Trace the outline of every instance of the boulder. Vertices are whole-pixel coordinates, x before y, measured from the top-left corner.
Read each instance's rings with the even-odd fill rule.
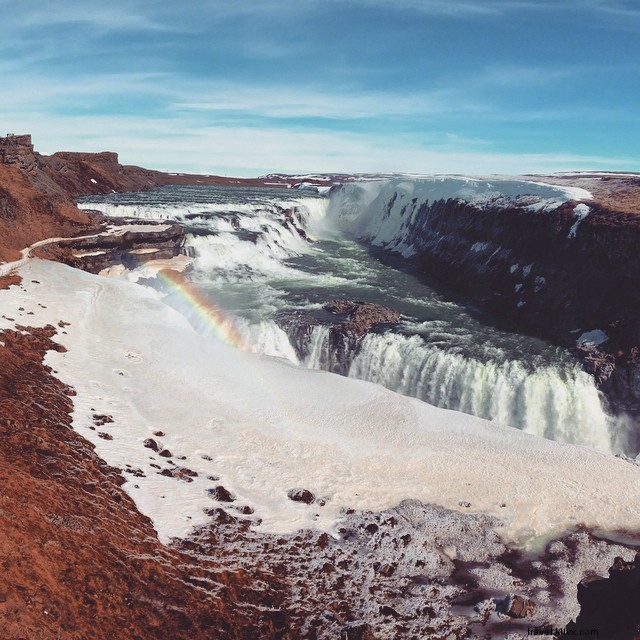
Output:
[[[287,493],[289,499],[295,502],[301,502],[307,504],[311,504],[314,502],[315,498],[314,494],[308,490],[299,488],[290,489]]]

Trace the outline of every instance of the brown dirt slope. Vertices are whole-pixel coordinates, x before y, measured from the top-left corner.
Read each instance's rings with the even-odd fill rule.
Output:
[[[52,182],[36,172],[30,174],[15,166],[0,163],[0,261],[7,261],[17,259],[21,249],[41,239],[57,236],[71,236],[95,228],[95,217],[78,210],[73,199]]]
[[[226,572],[210,559],[194,558],[160,544],[148,518],[140,514],[127,494],[120,487],[124,478],[95,455],[92,446],[69,427],[73,391],[55,378],[42,360],[47,349],[63,349],[52,340],[57,329],[50,325],[40,329],[5,330],[0,335],[0,633],[2,639],[82,640],[222,639],[278,638],[286,636],[274,629],[273,619],[283,620],[276,597],[266,593],[258,570],[250,578],[244,571]]]

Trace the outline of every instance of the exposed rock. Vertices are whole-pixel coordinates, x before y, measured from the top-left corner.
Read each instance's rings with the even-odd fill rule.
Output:
[[[95,274],[113,265],[121,264],[128,268],[134,268],[150,260],[173,258],[181,253],[185,240],[185,231],[181,225],[174,223],[160,223],[152,221],[129,220],[124,218],[112,219],[104,218],[109,225],[109,232],[105,231],[87,238],[70,238],[35,249],[32,254],[42,258],[59,261]],[[117,229],[122,226],[122,232]],[[136,228],[129,229],[130,225]]]
[[[306,354],[308,343],[314,328],[321,324],[317,318],[308,313],[301,311],[293,311],[291,312],[282,312],[275,316],[275,320],[279,327],[286,332],[299,358],[303,358]]]
[[[532,618],[536,607],[531,600],[518,595],[508,595],[504,599],[496,601],[496,610],[513,618]]]
[[[209,495],[215,500],[227,503],[235,501],[235,497],[231,494],[231,492],[221,485],[219,485],[214,488],[208,490]]]
[[[576,634],[585,629],[597,629],[605,632],[608,639],[615,640],[627,640],[638,637],[640,626],[640,609],[637,604],[640,600],[640,554],[638,553],[633,561],[627,561],[617,556],[609,570],[609,578],[583,580],[578,586],[578,600],[581,607],[579,617],[566,628]]]
[[[314,494],[308,490],[299,488],[291,489],[287,492],[288,498],[293,501],[297,502],[301,502],[307,504],[311,504],[314,502],[315,498]]]
[[[16,135],[10,134],[2,139],[0,136],[0,162],[11,165],[15,165],[19,168],[27,171],[31,171],[36,167],[37,161],[30,135]]]
[[[337,300],[333,300],[323,305],[324,309],[335,315],[345,317],[336,327],[343,333],[360,337],[374,327],[384,324],[396,323],[400,319],[401,313],[383,305],[361,301]]]
[[[145,447],[157,452],[160,450],[160,446],[154,439],[150,438],[149,438],[145,440],[143,444]]]
[[[12,286],[18,286],[22,281],[22,277],[15,273],[10,274],[5,276],[0,276],[0,289],[7,289]]]
[[[192,470],[185,467],[173,467],[162,469],[158,474],[165,476],[180,479],[186,482],[193,482],[193,477],[198,477],[198,473]]]
[[[611,388],[611,380],[616,368],[616,363],[615,358],[612,354],[603,352],[594,345],[588,344],[576,346],[576,350],[582,359],[586,371],[593,376],[602,390]]]

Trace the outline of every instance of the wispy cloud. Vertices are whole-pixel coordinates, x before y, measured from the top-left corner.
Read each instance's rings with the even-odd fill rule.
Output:
[[[625,155],[637,130],[638,68],[632,36],[621,32],[627,24],[639,24],[640,8],[623,0],[313,0],[262,0],[253,4],[219,0],[187,0],[180,4],[166,0],[66,0],[54,11],[42,3],[0,0],[4,31],[0,46],[0,118],[10,130],[32,132],[39,148],[109,149],[120,151],[127,162],[187,170],[254,173],[275,170],[319,170],[504,171],[509,165],[531,171],[596,166],[636,169],[638,161]],[[555,149],[580,149],[585,155],[531,154],[547,145]],[[603,156],[605,146],[612,158],[610,166]]]
[[[507,153],[485,149],[481,144],[472,149],[466,140],[450,140],[449,144],[434,148],[417,143],[414,137],[382,134],[376,136],[361,134],[287,128],[263,128],[236,126],[204,126],[188,118],[167,118],[163,119],[103,117],[95,118],[67,118],[59,116],[32,130],[36,146],[48,152],[63,148],[91,151],[110,149],[119,150],[122,162],[175,171],[207,172],[236,175],[255,175],[278,171],[344,171],[359,172],[390,171],[426,173],[462,172],[475,174],[494,173],[547,172],[592,168],[627,169],[640,167],[630,159],[577,154]],[[45,149],[40,142],[49,139]],[[231,151],[221,155],[220,149]]]
[[[443,16],[453,18],[476,18],[505,16],[519,12],[536,13],[554,13],[572,11],[579,12],[583,15],[590,13],[599,13],[632,18],[640,18],[640,9],[634,1],[616,0],[392,0],[346,0],[355,5],[373,8],[384,8],[394,11],[414,11],[436,16]],[[328,3],[343,4],[345,0],[322,0]],[[319,0],[306,0],[312,3]]]
[[[355,91],[349,94],[342,92],[324,92],[299,86],[262,86],[222,83],[213,90],[209,89],[193,95],[198,95],[199,101],[179,102],[171,107],[178,110],[191,110],[205,112],[225,112],[269,118],[321,118],[347,120],[371,118],[387,118],[411,115],[416,116],[477,112],[484,109],[481,105],[459,100],[453,102],[451,93],[447,90],[411,92],[402,94],[382,91]]]
[[[43,27],[61,25],[85,25],[101,31],[166,30],[170,27],[153,18],[149,11],[145,11],[143,6],[137,8],[134,2],[125,4],[117,0],[107,3],[79,2],[75,0],[67,0],[66,2],[57,4],[54,11],[51,6],[43,3],[20,3],[14,10],[9,6],[8,10],[4,12],[3,19],[6,28],[8,22],[19,29],[27,30],[37,27]]]

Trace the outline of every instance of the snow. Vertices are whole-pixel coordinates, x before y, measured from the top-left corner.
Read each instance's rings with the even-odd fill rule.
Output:
[[[0,291],[3,313],[27,325],[18,308],[33,312],[28,324],[38,326],[63,320],[72,323],[57,338],[69,351],[47,353],[46,361],[62,380],[75,388],[73,427],[95,444],[97,454],[113,466],[143,470],[145,477],[126,475],[126,488],[142,512],[151,518],[162,541],[189,534],[191,527],[208,521],[204,508],[218,506],[206,491],[220,483],[238,497],[235,504],[252,506],[266,531],[285,532],[313,526],[334,532],[343,507],[380,510],[410,497],[456,510],[488,513],[505,521],[499,532],[506,539],[524,542],[581,524],[609,529],[640,528],[640,467],[589,448],[560,444],[460,413],[443,410],[388,391],[380,386],[319,371],[301,369],[280,360],[237,351],[219,341],[199,335],[180,314],[163,303],[157,292],[127,281],[91,275],[60,264],[32,259],[18,267],[24,286]],[[152,436],[173,453],[173,462],[199,473],[192,483],[160,475],[151,463],[167,468],[173,465],[142,444]],[[287,490],[301,486],[328,500],[326,506],[298,504],[287,499]],[[114,423],[97,429],[111,433],[113,440],[102,439],[91,429],[93,413],[113,415]],[[13,327],[15,323],[0,317],[0,328]],[[221,477],[219,482],[206,479],[212,475]]]
[[[577,201],[582,200],[589,200],[593,199],[593,194],[587,190],[583,188],[572,186],[559,186],[543,182],[531,181],[530,183],[544,187],[548,187],[551,189],[556,189],[562,192],[565,197],[565,201],[569,200],[573,200]]]
[[[160,250],[157,248],[141,248],[139,249],[134,249],[129,251],[128,253],[133,254],[137,254],[141,255],[146,254],[156,253]]]
[[[609,340],[608,335],[603,331],[599,329],[595,329],[581,334],[575,343],[578,345],[591,345],[598,346]]]
[[[578,227],[584,219],[590,212],[590,208],[582,203],[577,205],[574,209],[574,213],[576,216],[576,220],[569,232],[567,238],[570,239],[576,237]]]
[[[128,232],[141,232],[158,233],[170,229],[172,225],[153,224],[155,225],[147,224],[137,224],[114,225],[109,225],[106,230],[98,235],[104,236],[113,235],[118,236],[123,235]]]
[[[106,251],[101,250],[97,250],[95,251],[85,252],[81,252],[73,253],[74,258],[75,257],[80,257],[78,258],[97,256],[106,254]]]
[[[162,259],[155,259],[149,260],[132,270],[127,269],[124,265],[119,264],[108,267],[100,271],[99,275],[114,277],[125,278],[133,282],[146,278],[155,278],[161,270],[170,269],[174,271],[183,272],[193,265],[194,259],[183,255],[179,255],[172,258]]]

